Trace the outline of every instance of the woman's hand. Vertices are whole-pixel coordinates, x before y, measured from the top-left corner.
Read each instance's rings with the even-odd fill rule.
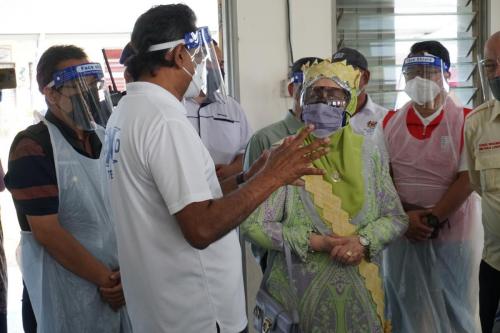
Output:
[[[329,253],[333,249],[333,245],[334,245],[332,240],[335,239],[331,236],[328,236],[311,233],[309,239],[309,249],[315,252],[322,252]]]
[[[319,252],[329,253],[332,259],[345,264],[354,265],[358,265],[364,257],[365,253],[365,248],[360,244],[358,236],[354,236],[344,237],[332,235],[325,235],[311,234],[309,238],[309,246],[312,251]]]
[[[365,248],[361,244],[359,240],[359,236],[348,236],[344,237],[338,236],[331,236],[331,243],[333,246],[330,255],[333,260],[349,265],[358,265],[365,256]]]

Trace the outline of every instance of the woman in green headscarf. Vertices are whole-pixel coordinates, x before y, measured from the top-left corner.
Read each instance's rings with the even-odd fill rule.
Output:
[[[287,186],[279,189],[241,225],[240,230],[249,241],[269,250],[268,267],[264,278],[267,291],[290,311],[296,308],[299,313],[299,325],[302,333],[350,332],[390,332],[390,324],[384,320],[384,296],[379,263],[381,250],[390,242],[401,235],[407,227],[407,219],[391,180],[387,159],[374,142],[353,132],[348,124],[348,117],[356,108],[356,93],[359,86],[360,72],[344,62],[332,63],[327,60],[304,68],[304,80],[300,101],[303,109],[302,118],[305,124],[315,124],[315,132],[305,140],[309,142],[318,137],[330,137],[330,153],[313,163],[315,167],[325,170],[325,176],[304,176],[305,187]],[[284,244],[288,245],[292,253],[293,290],[289,283],[284,253]]]

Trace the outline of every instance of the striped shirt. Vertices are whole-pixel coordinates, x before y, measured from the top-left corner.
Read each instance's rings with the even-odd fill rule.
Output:
[[[10,149],[8,165],[8,171],[4,179],[5,185],[12,195],[20,226],[22,231],[30,231],[25,215],[36,216],[50,215],[58,213],[59,204],[57,179],[52,148],[48,130],[44,122],[31,126],[17,134]],[[91,158],[99,158],[102,143],[94,132],[90,132],[86,137],[87,145],[78,139],[75,132],[48,110],[45,119],[55,125],[78,153]]]

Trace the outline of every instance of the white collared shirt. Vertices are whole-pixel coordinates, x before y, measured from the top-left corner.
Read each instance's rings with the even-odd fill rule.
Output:
[[[145,82],[135,82],[127,85],[127,95],[123,97],[107,124],[106,139],[107,169],[111,192],[111,199],[116,229],[121,275],[130,318],[135,332],[184,332],[189,333],[216,332],[216,321],[223,332],[239,332],[247,326],[245,310],[241,252],[236,231],[232,231],[203,250],[194,249],[185,239],[175,215],[188,204],[221,197],[222,193],[216,176],[214,164],[207,150],[186,117],[184,106],[168,91],[157,85]]]
[[[355,133],[366,136],[370,136],[373,134],[378,122],[382,120],[385,116],[387,114],[388,110],[381,106],[373,102],[369,95],[367,95],[367,100],[365,106],[352,117],[349,122]]]
[[[186,99],[184,103],[187,113],[187,117],[201,138],[202,141],[216,164],[230,164],[236,156],[244,153],[248,142],[252,135],[252,131],[242,107],[232,97],[228,96],[226,103],[215,102],[205,105],[200,105],[195,99]]]

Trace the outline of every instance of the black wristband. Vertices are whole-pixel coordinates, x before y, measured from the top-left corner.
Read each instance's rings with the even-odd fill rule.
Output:
[[[244,173],[245,172],[240,172],[236,177],[236,183],[239,185],[243,184],[245,182]]]

